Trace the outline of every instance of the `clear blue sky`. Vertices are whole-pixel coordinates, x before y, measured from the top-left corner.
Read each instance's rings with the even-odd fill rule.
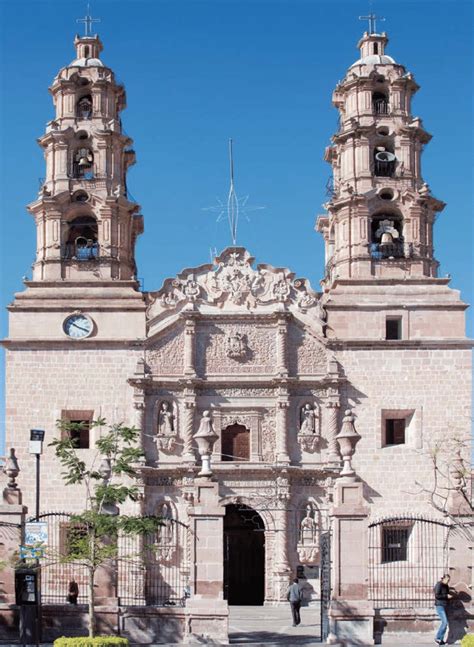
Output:
[[[236,187],[239,195],[250,194],[250,203],[267,207],[240,227],[239,240],[262,262],[289,266],[300,276],[307,276],[316,290],[324,269],[321,238],[313,229],[316,214],[321,213],[330,168],[321,157],[336,127],[337,114],[331,103],[332,89],[358,55],[355,45],[365,26],[357,17],[370,9],[368,0],[94,0],[91,9],[102,21],[97,30],[104,43],[103,60],[127,86],[128,107],[122,116],[125,130],[135,141],[137,164],[130,172],[128,185],[145,216],[145,233],[139,240],[137,254],[139,273],[146,290],[158,289],[164,279],[186,267],[209,261],[209,247],[221,249],[230,243],[226,223],[215,224],[215,216],[201,209],[226,196],[228,187],[227,138],[235,139]],[[414,74],[421,88],[414,102],[414,112],[434,136],[423,155],[423,174],[436,197],[448,203],[435,228],[436,257],[441,261],[440,275],[452,274],[452,286],[460,290],[465,301],[473,302],[472,162],[473,158],[472,63],[473,3],[460,0],[376,0],[370,6],[387,19],[382,25],[391,39],[387,52]],[[44,176],[43,156],[35,141],[54,114],[48,87],[59,68],[74,60],[73,38],[79,27],[74,20],[85,13],[85,2],[1,0],[1,255],[2,337],[7,333],[5,307],[22,287],[21,276],[30,275],[35,246],[34,224],[24,207],[37,196],[38,178]]]

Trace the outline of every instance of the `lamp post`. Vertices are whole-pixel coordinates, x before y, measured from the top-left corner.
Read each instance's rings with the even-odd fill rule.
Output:
[[[37,521],[39,520],[40,500],[40,458],[42,453],[45,431],[38,429],[31,429],[30,434],[29,453],[36,456],[36,512],[35,516]]]

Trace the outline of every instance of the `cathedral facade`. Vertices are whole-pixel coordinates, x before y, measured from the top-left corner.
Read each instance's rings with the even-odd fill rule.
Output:
[[[308,605],[328,603],[330,622],[321,637],[338,636],[337,600],[354,600],[355,616],[373,624],[374,608],[393,615],[401,604],[382,605],[379,584],[397,566],[392,585],[399,584],[403,567],[423,563],[420,523],[446,523],[427,495],[433,480],[432,447],[470,436],[470,344],[465,335],[465,304],[446,278],[438,278],[433,236],[435,217],[445,207],[422,178],[421,152],[431,138],[420,119],[412,115],[411,102],[419,88],[412,74],[385,52],[387,35],[366,32],[358,44],[360,56],[334,90],[333,103],[339,114],[339,126],[325,155],[334,175],[326,214],[317,218],[316,229],[325,239],[326,261],[320,292],[289,269],[256,262],[248,249],[229,246],[210,263],[182,270],[154,291],[141,292],[136,279],[135,242],[144,229],[139,207],[127,194],[127,169],[136,161],[131,139],[123,133],[120,115],[126,104],[125,90],[101,59],[102,43],[97,36],[75,37],[76,59],[59,71],[50,88],[56,113],[38,142],[45,152],[45,182],[29,210],[37,229],[37,246],[32,277],[11,304],[7,356],[7,446],[16,448],[23,502],[33,514],[35,491],[34,457],[27,453],[31,426],[42,428],[53,439],[58,419],[84,423],[76,441],[85,461],[92,459],[97,428],[89,424],[100,417],[140,428],[144,460],[140,468],[141,498],[130,510],[181,522],[187,533],[172,525],[154,539],[156,588],[152,576],[118,572],[111,598],[157,608],[157,615],[173,615],[177,633],[226,635],[227,604],[275,605],[285,601],[289,578],[298,577]],[[81,492],[65,486],[52,448],[44,448],[41,509],[42,513],[82,511]],[[216,433],[207,476],[203,471],[195,436],[202,430]],[[467,565],[446,563],[444,553],[435,564],[451,567],[461,583],[469,587]],[[195,612],[193,626],[179,620]]]

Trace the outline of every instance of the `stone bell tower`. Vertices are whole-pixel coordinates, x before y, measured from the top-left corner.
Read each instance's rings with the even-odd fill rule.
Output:
[[[136,273],[134,250],[136,237],[143,231],[143,224],[138,205],[131,200],[127,192],[126,173],[135,160],[132,140],[122,132],[120,113],[126,106],[125,88],[116,81],[114,74],[100,59],[102,44],[98,36],[75,37],[76,57],[70,64],[60,70],[50,87],[55,109],[55,118],[47,124],[45,133],[38,141],[44,152],[46,167],[45,177],[38,198],[28,206],[37,226],[37,248],[33,271],[33,282],[46,282],[62,280],[79,283],[94,281],[128,281],[134,279]]]
[[[44,178],[37,199],[27,207],[35,221],[37,236],[36,254],[31,280],[25,280],[25,290],[16,294],[10,310],[10,340],[60,340],[65,343],[95,343],[99,340],[133,339],[142,338],[145,330],[144,299],[136,279],[135,247],[136,239],[143,231],[143,217],[139,214],[140,207],[130,197],[127,187],[127,171],[135,161],[133,142],[123,131],[120,115],[126,104],[125,88],[116,80],[113,72],[100,58],[103,47],[99,36],[90,34],[90,24],[85,36],[76,36],[74,42],[76,53],[74,60],[59,71],[50,88],[56,115],[47,125],[45,134],[37,140],[44,151],[46,168]]]
[[[437,278],[438,263],[434,257],[433,228],[437,213],[443,210],[445,204],[434,197],[422,176],[421,155],[424,146],[432,137],[424,128],[421,119],[412,113],[412,98],[419,88],[412,74],[385,52],[388,41],[387,34],[365,32],[359,42],[360,58],[350,66],[345,76],[333,92],[333,103],[339,113],[339,127],[324,155],[332,167],[331,197],[326,205],[327,215],[318,217],[316,229],[324,236],[326,270],[322,285],[326,295],[329,336],[398,339],[429,336],[429,313],[423,311],[422,302],[437,310],[436,317],[446,317],[435,336],[464,336],[463,317],[456,314],[450,326],[448,313],[438,313],[440,305],[449,308],[457,303],[456,310],[463,310],[457,293],[445,287],[449,280]],[[404,312],[412,299],[419,301],[417,312],[410,317]],[[357,304],[360,308],[356,316],[347,317],[347,309]]]

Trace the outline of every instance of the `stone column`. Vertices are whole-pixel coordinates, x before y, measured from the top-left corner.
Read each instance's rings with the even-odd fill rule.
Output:
[[[333,591],[329,609],[330,631],[328,643],[333,644],[345,639],[358,644],[370,645],[374,644],[373,635],[374,610],[372,603],[368,601],[368,521],[369,509],[363,496],[363,484],[354,476],[337,479],[334,490],[334,506],[329,510],[332,523]]]
[[[187,617],[185,643],[207,642],[228,643],[228,606],[223,597],[223,520],[225,509],[219,502],[218,484],[206,478],[197,478],[195,482],[195,492],[194,505],[188,509],[192,542],[191,559],[192,564],[190,582],[191,596],[186,605],[185,611]]]
[[[194,320],[190,318],[185,319],[184,342],[184,372],[186,376],[196,376],[195,365],[195,333],[196,325]]]
[[[196,460],[193,437],[194,431],[194,423],[195,415],[196,399],[194,391],[190,389],[186,389],[184,394],[183,413],[182,438],[183,442],[183,461],[189,464],[195,464]]]
[[[336,439],[338,432],[338,422],[339,402],[334,401],[330,401],[326,403],[327,415],[327,429],[326,433],[327,439],[327,460],[332,463],[340,464],[340,457],[338,444]]]
[[[276,494],[277,498],[276,513],[276,542],[275,579],[277,588],[276,599],[280,601],[286,601],[286,596],[287,588],[290,582],[290,577],[291,571],[290,566],[288,546],[288,506],[290,497],[289,482],[285,474],[280,474],[276,479]]]
[[[276,352],[277,370],[278,375],[284,377],[288,376],[287,351],[287,321],[286,317],[279,317],[277,325]]]
[[[290,461],[288,452],[287,429],[287,414],[289,406],[288,389],[279,389],[276,407],[276,457],[277,463],[283,463],[288,464]]]

